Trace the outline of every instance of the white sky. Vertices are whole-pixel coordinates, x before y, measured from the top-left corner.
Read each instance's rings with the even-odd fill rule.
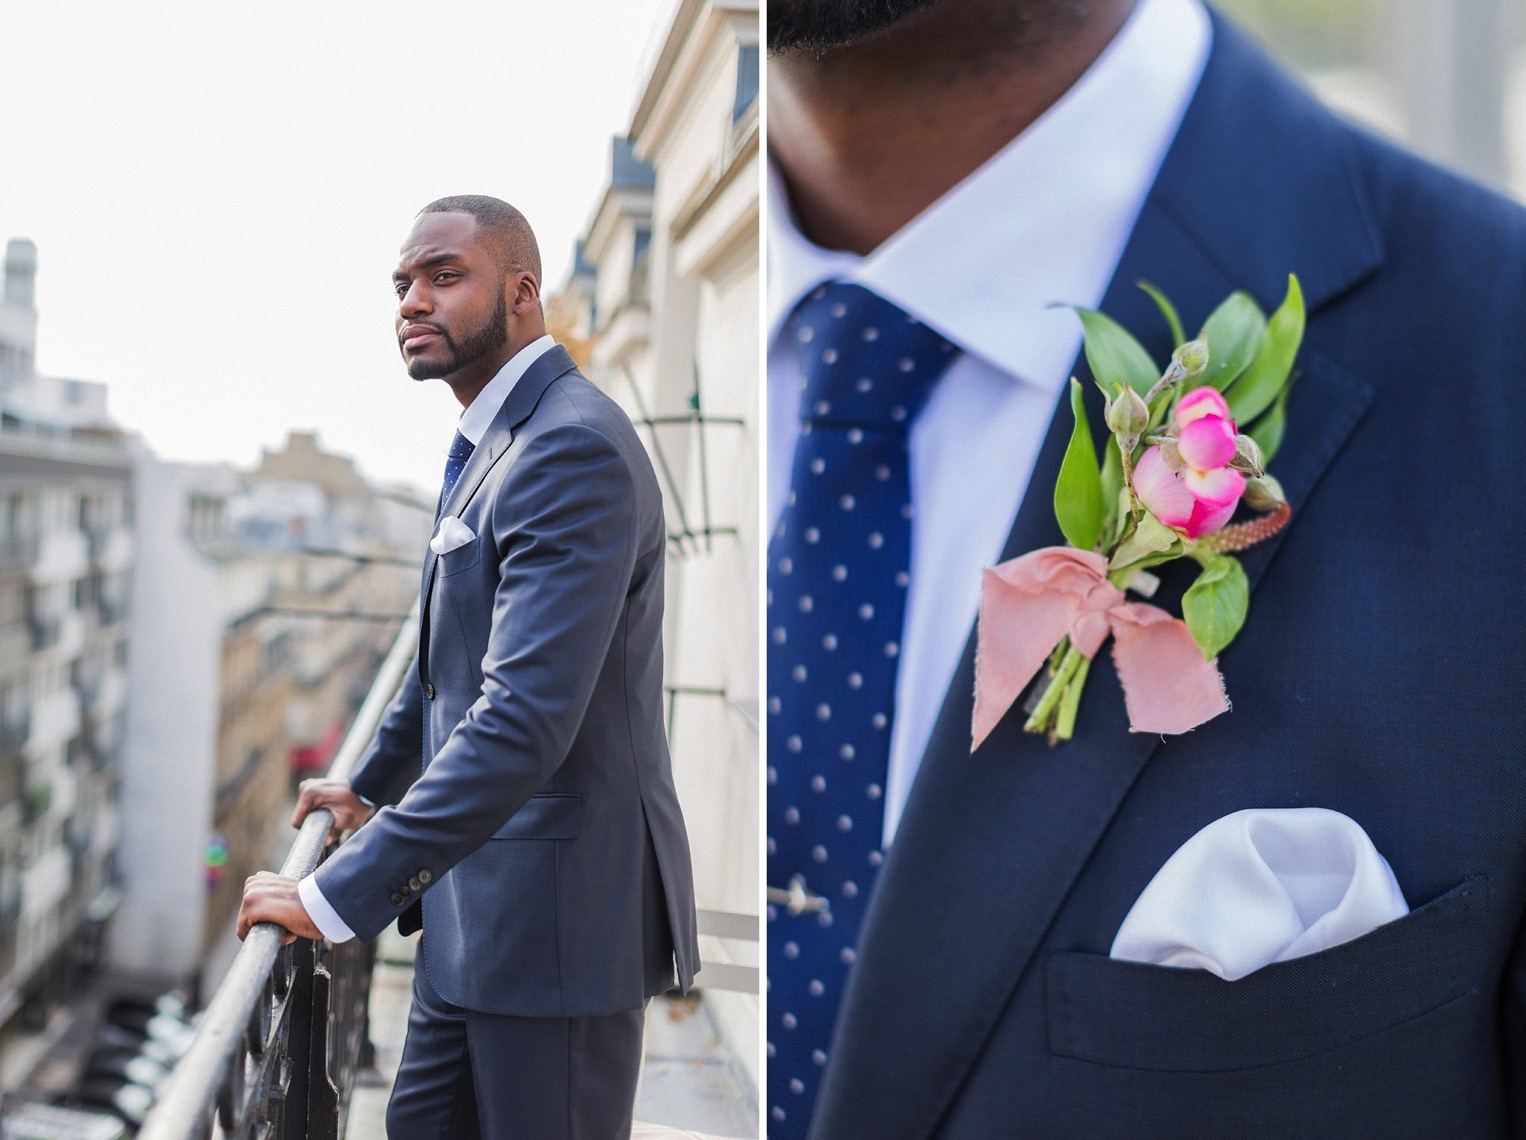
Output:
[[[624,130],[674,8],[674,0],[438,0],[421,4],[390,0],[233,3],[228,0],[0,0],[0,238],[29,237],[38,245],[39,372],[107,382],[112,415],[168,458],[252,463],[293,429],[317,429],[324,447],[354,456],[368,475],[436,486],[459,409],[443,381],[413,382],[402,369],[393,332],[389,275],[415,210],[446,193],[488,193],[510,200],[526,214],[540,239],[548,292],[557,291],[607,178],[610,137]]]

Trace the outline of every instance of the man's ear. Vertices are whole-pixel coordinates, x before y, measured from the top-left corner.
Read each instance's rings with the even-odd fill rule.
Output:
[[[535,275],[529,272],[520,272],[510,278],[511,313],[518,316],[540,307],[540,285]]]

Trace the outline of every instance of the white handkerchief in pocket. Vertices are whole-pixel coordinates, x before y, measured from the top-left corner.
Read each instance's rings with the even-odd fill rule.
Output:
[[[440,520],[435,534],[431,539],[429,544],[432,551],[438,555],[444,555],[467,544],[475,539],[475,533],[456,516],[446,516]]]
[[[1120,927],[1110,957],[1161,965],[1202,968],[1234,981],[1264,966],[1313,953],[1346,942],[1407,914],[1409,909],[1390,868],[1358,823],[1341,813],[1321,808],[1249,809],[1230,814],[1204,827],[1171,856],[1138,898]]]

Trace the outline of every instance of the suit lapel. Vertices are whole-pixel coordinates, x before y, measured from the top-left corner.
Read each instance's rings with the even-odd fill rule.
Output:
[[[864,1118],[899,1122],[894,1136],[931,1136],[975,1060],[1075,881],[1161,737],[1129,732],[1121,690],[1106,652],[1092,671],[1073,740],[1056,749],[1021,731],[1022,714],[1010,712],[976,754],[969,751],[974,680],[972,636],[940,714],[860,936],[860,954],[843,1004],[814,1136],[852,1135]],[[1102,306],[1163,361],[1170,348],[1163,320],[1135,282],[1146,277],[1172,297],[1190,331],[1234,288],[1247,288],[1268,311],[1280,302],[1288,271],[1298,272],[1312,311],[1374,271],[1382,256],[1335,129],[1233,32],[1216,21],[1215,48],[1198,93],[1147,202]],[[1312,331],[1300,360],[1285,442],[1273,465],[1297,513],[1365,410],[1372,390],[1320,354]],[[1052,515],[1052,488],[1070,432],[1069,402],[1061,401],[1002,557],[1064,542]],[[1273,539],[1242,558],[1254,586],[1274,558],[1280,539]],[[1076,369],[1088,392],[1093,434],[1102,439],[1101,403],[1082,358]],[[1182,569],[1156,599],[1173,609],[1191,570]]]
[[[480,442],[473,451],[449,497],[441,506],[439,517],[457,516],[474,495],[489,471],[513,441],[515,431],[532,412],[551,383],[563,375],[576,369],[576,363],[562,346],[554,345],[533,362],[512,389]],[[426,598],[438,557],[431,548],[426,558],[423,576],[423,586]]]
[[[576,364],[562,345],[554,345],[535,360],[515,384],[480,442],[473,451],[447,500],[442,504],[439,517],[458,516],[477,491],[489,472],[513,441],[515,432],[531,414],[551,384],[565,374],[576,370]],[[431,546],[427,551],[422,573],[420,603],[421,620],[420,679],[427,680],[427,641],[430,601],[438,557]]]

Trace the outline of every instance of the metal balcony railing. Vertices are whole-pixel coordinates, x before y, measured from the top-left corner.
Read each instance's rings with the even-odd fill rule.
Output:
[[[372,962],[371,948],[355,939],[337,946],[301,939],[282,947],[283,930],[269,923],[254,927],[205,1011],[193,1044],[177,1066],[138,1135],[138,1140],[202,1140],[215,1135],[240,1140],[335,1140],[343,1134],[349,1096],[358,1068],[370,1062],[366,1017]],[[345,779],[372,738],[418,644],[416,611],[405,623],[329,769],[330,778]],[[306,819],[280,871],[298,879],[310,873],[322,858],[333,815],[320,809]]]
[[[367,1019],[374,951],[357,939],[338,945],[301,939],[282,947],[283,930],[270,923],[254,927],[203,1014],[194,1042],[175,1069],[136,1137],[142,1140],[338,1140],[342,1137],[357,1070],[372,1064]],[[329,770],[329,778],[346,780],[372,738],[417,646],[417,606],[386,657]],[[700,984],[707,988],[759,994],[757,956],[741,948],[759,941],[759,916],[699,910],[699,933],[735,945],[739,953],[703,959]],[[320,809],[303,822],[280,873],[297,879],[308,875],[322,859],[333,815]]]

